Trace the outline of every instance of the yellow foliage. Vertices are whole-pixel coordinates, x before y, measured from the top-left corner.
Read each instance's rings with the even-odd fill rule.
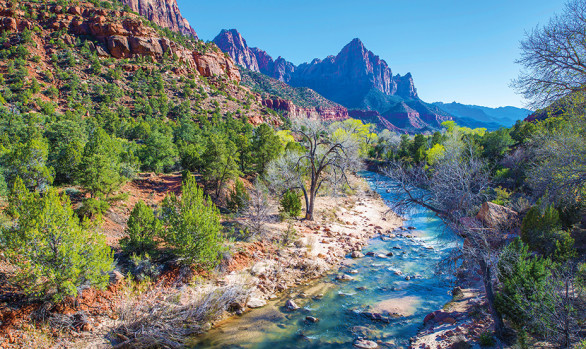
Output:
[[[444,156],[445,152],[445,148],[443,145],[439,144],[435,144],[432,148],[427,151],[427,160],[429,165],[433,165],[434,164]]]

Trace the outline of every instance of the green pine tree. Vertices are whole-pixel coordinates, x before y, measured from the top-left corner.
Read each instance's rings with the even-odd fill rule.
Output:
[[[125,254],[130,255],[142,255],[147,254],[152,255],[157,245],[156,238],[160,235],[161,229],[161,223],[155,216],[153,210],[142,201],[139,201],[134,207],[128,219],[126,233],[129,235],[121,240],[121,245]]]
[[[58,301],[67,296],[75,296],[79,286],[88,285],[102,288],[107,285],[109,278],[108,272],[113,268],[113,255],[103,236],[88,230],[77,218],[67,197],[59,195],[55,189],[50,189],[43,195],[28,192],[23,181],[18,178],[15,182],[10,202],[12,210],[18,218],[15,225],[3,232],[6,253],[11,263],[17,267],[15,280],[29,296]]]
[[[183,183],[182,194],[180,198],[172,193],[165,198],[162,205],[162,215],[166,227],[164,236],[165,241],[184,264],[198,264],[203,267],[212,268],[218,264],[222,247],[222,226],[220,222],[220,214],[218,209],[209,198],[205,198],[203,191],[198,185],[194,177],[190,177]]]

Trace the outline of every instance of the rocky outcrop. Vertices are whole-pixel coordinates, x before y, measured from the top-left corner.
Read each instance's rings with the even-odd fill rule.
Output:
[[[262,73],[277,80],[288,83],[291,79],[292,74],[295,70],[295,65],[279,56],[275,61],[267,52],[255,47],[248,47],[246,40],[242,36],[236,29],[225,30],[224,28],[212,41],[224,52],[230,55],[237,64],[249,70]]]
[[[182,15],[177,4],[177,0],[119,0],[124,4],[129,6],[133,10],[161,27],[170,29],[174,31],[179,32],[185,35],[191,36],[197,39],[197,35],[195,31],[188,22]]]
[[[506,207],[490,202],[484,202],[476,218],[480,220],[486,227],[494,229],[502,229],[507,230],[519,226],[520,222],[519,214],[516,212]]]
[[[328,121],[338,121],[348,119],[348,111],[346,108],[339,106],[328,108],[323,108],[319,107],[315,108],[305,108],[297,106],[291,101],[279,98],[262,99],[262,104],[267,107],[276,111],[285,111],[289,117],[296,117],[319,118]]]
[[[148,56],[161,60],[165,54],[175,56],[188,67],[205,77],[220,76],[236,82],[240,82],[241,76],[233,60],[214,47],[208,47],[205,52],[195,51],[189,49],[160,35],[155,29],[145,25],[140,17],[132,13],[87,7],[72,6],[64,7],[57,5],[46,8],[40,6],[34,10],[38,13],[37,20],[45,27],[54,30],[64,30],[70,34],[92,38],[90,46],[100,56],[112,56],[116,58],[130,58],[136,56]],[[24,17],[24,12],[12,8],[8,3],[0,2],[0,28],[7,31],[21,31],[26,28],[30,29],[34,27],[33,23],[28,19]]]
[[[214,40],[214,42],[223,52],[228,53],[235,63],[248,69],[253,71],[260,72],[256,56],[254,54],[248,47],[246,42],[237,30],[232,29],[230,30],[223,30]]]

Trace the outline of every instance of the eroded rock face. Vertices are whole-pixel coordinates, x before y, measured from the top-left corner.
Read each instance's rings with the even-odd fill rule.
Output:
[[[256,56],[254,54],[248,47],[246,41],[236,29],[232,29],[230,30],[224,30],[214,39],[214,43],[224,52],[228,53],[237,64],[255,72],[260,72]]]
[[[145,17],[151,21],[164,28],[168,28],[174,31],[182,33],[193,37],[197,39],[197,35],[195,31],[188,22],[182,15],[177,4],[177,0],[119,0],[124,4],[129,6],[134,11]]]
[[[262,104],[267,107],[277,111],[286,111],[290,117],[303,117],[312,118],[317,117],[327,121],[338,121],[348,119],[348,110],[342,106],[338,106],[329,108],[307,108],[299,107],[291,101],[279,98],[273,98],[271,99],[263,99]]]
[[[145,25],[140,17],[132,13],[87,7],[73,6],[69,7],[54,6],[40,9],[37,20],[54,30],[65,30],[71,34],[91,37],[90,46],[100,57],[111,56],[118,58],[130,58],[136,56],[150,56],[156,59],[161,59],[165,54],[174,55],[190,69],[206,77],[219,76],[237,82],[241,80],[240,74],[232,59],[228,57],[216,48],[207,49],[205,53],[190,50],[162,36],[154,29]],[[25,29],[31,29],[35,26],[30,20],[24,17],[24,12],[13,8],[5,2],[0,2],[0,29],[8,31],[21,31]],[[176,4],[174,0],[159,0],[169,4]]]

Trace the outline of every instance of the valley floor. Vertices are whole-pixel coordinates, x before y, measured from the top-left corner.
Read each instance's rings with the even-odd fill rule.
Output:
[[[310,222],[296,219],[292,225],[297,232],[297,242],[287,246],[282,244],[284,232],[291,227],[285,222],[278,222],[277,204],[272,205],[272,221],[267,224],[265,234],[254,238],[249,242],[233,242],[229,248],[231,254],[213,274],[197,274],[189,281],[181,271],[171,270],[164,273],[155,285],[146,290],[131,284],[117,272],[109,288],[105,291],[84,290],[79,298],[63,309],[63,313],[73,318],[76,313],[85,314],[84,326],[71,331],[65,324],[62,332],[44,325],[32,326],[27,319],[34,309],[19,309],[8,303],[0,304],[0,311],[3,321],[0,328],[0,348],[45,347],[109,348],[114,343],[124,343],[129,338],[119,331],[123,318],[128,315],[129,308],[138,309],[144,303],[162,296],[172,296],[186,304],[196,298],[210,293],[215,289],[241,288],[246,295],[245,301],[235,307],[236,313],[262,306],[285,290],[301,285],[336,269],[350,252],[361,250],[371,237],[394,230],[402,225],[402,219],[391,211],[378,195],[369,189],[368,184],[361,178],[353,177],[351,181],[356,194],[343,197],[320,197],[317,202],[316,221]],[[132,207],[140,199],[149,204],[158,204],[167,192],[180,190],[181,175],[152,176],[144,175],[139,179],[126,185],[121,191],[129,194],[128,198],[113,206],[105,216],[105,221],[102,227],[110,245],[117,247]],[[221,317],[200,325],[204,332],[232,314],[226,313]]]

